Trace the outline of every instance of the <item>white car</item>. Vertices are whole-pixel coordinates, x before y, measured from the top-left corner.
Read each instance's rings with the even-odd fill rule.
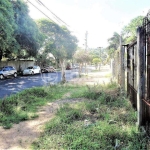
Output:
[[[32,74],[30,75],[36,74],[41,72],[41,70],[39,66],[30,66],[23,71],[23,75],[27,75]]]

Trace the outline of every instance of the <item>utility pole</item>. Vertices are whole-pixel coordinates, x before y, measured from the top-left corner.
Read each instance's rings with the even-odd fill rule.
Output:
[[[99,57],[101,60],[101,49],[104,47],[98,47],[99,49]]]
[[[85,51],[87,51],[87,41],[88,31],[86,31],[85,36]]]
[[[104,47],[98,47],[99,49],[99,56],[100,62],[101,60],[101,49]],[[101,62],[99,64],[99,69],[100,71],[101,63]]]
[[[87,41],[88,31],[86,31],[85,36],[85,54],[87,51]],[[85,73],[88,73],[86,66],[87,65],[85,61]]]

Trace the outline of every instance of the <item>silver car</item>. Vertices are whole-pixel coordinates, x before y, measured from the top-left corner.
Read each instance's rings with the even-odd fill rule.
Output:
[[[6,66],[1,68],[0,69],[0,79],[4,79],[5,77],[12,76],[17,77],[17,70],[12,66]]]
[[[23,75],[31,75],[29,74],[33,75],[34,74],[41,73],[41,70],[39,66],[30,66],[24,70],[23,71]]]

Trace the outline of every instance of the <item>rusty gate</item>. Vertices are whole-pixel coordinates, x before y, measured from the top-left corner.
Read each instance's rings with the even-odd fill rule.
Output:
[[[139,36],[140,34],[140,40],[138,40],[127,46],[127,92],[130,97],[130,100],[134,108],[137,109],[137,90],[138,86],[141,86],[142,88],[141,108],[142,112],[142,125],[146,127],[146,131],[147,129],[150,134],[150,10],[147,15],[143,20],[143,24],[141,28],[140,26],[140,31]],[[142,78],[142,86],[137,84],[138,75],[140,75],[137,72],[137,59],[139,56],[142,61],[143,62],[139,62],[144,64],[139,67],[143,66],[140,68],[142,77],[141,76],[138,78]],[[139,54],[137,50],[137,46],[138,44],[139,48],[140,53]]]
[[[137,62],[136,60],[137,56],[136,58],[137,47],[137,43],[136,41],[132,43],[133,44],[128,45],[127,52],[127,92],[130,97],[130,100],[132,104],[135,109],[137,108]]]
[[[143,125],[148,125],[146,126],[150,127],[150,99],[150,10],[147,15],[143,20],[142,33],[143,46],[145,51],[145,57],[143,58],[145,61],[145,89],[142,101],[142,119]]]

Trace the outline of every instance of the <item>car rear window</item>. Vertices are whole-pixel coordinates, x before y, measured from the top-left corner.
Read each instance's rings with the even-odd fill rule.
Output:
[[[9,66],[10,70],[15,70],[15,68],[11,66],[10,67]]]
[[[31,67],[26,68],[29,69],[33,69],[33,67],[29,66]]]

